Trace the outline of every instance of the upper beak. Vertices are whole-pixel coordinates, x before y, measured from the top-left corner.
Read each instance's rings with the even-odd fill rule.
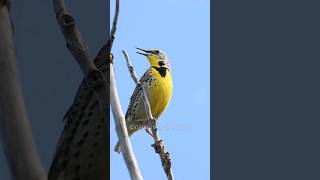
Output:
[[[135,53],[141,54],[145,56],[148,56],[152,54],[153,53],[149,50],[147,50],[140,48],[135,48],[141,51],[143,52],[137,52]]]

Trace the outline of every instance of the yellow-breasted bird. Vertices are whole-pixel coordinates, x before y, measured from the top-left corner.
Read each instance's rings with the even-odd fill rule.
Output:
[[[171,98],[172,92],[172,79],[171,75],[169,62],[167,56],[162,51],[158,50],[148,50],[136,48],[142,52],[136,52],[145,56],[146,56],[150,64],[150,68],[146,71],[140,80],[141,85],[145,88],[148,98],[150,104],[151,110],[153,116],[157,121],[160,116],[165,110]],[[126,124],[129,136],[130,136],[147,125],[148,121],[142,98],[142,88],[140,88],[137,85],[130,99],[130,102],[125,116],[126,120]],[[119,141],[114,150],[119,153],[121,152]]]

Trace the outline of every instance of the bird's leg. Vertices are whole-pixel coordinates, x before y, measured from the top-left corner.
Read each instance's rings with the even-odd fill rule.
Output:
[[[153,135],[151,131],[152,128],[155,128],[155,124],[156,120],[154,119],[150,119],[152,120],[148,120],[147,123],[146,128],[145,129],[148,134],[152,137],[153,137]]]
[[[146,127],[145,129],[146,133],[150,135],[152,138],[153,136],[153,134],[151,132],[150,127]]]

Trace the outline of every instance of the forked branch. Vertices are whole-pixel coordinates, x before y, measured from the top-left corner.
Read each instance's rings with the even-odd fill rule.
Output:
[[[56,14],[57,21],[66,40],[67,46],[73,56],[77,61],[81,69],[84,74],[87,81],[88,86],[99,96],[102,103],[106,108],[109,104],[108,86],[107,82],[102,72],[98,70],[92,61],[89,52],[89,50],[82,37],[73,17],[68,12],[63,0],[53,0],[54,9]]]
[[[104,106],[102,109],[109,108],[109,96],[111,96],[111,103],[112,111],[114,115],[117,128],[117,133],[120,140],[123,152],[123,156],[127,166],[129,172],[132,179],[137,180],[141,180],[142,178],[133,152],[131,146],[129,138],[126,129],[125,122],[119,101],[115,84],[114,72],[112,64],[113,57],[111,53],[112,46],[114,41],[119,12],[120,0],[116,0],[116,8],[111,35],[106,43],[99,52],[97,56],[94,61],[96,64],[103,63],[102,61],[105,60],[110,64],[110,90],[109,85],[102,72],[97,69],[97,68],[91,60],[88,48],[85,44],[78,29],[72,16],[68,12],[65,5],[63,0],[53,0],[56,17],[66,40],[68,49],[70,50],[73,56],[77,61],[81,68],[86,78],[88,86],[97,94],[102,101]]]
[[[128,55],[126,51],[124,50],[122,51],[125,57],[130,74],[136,85],[141,87],[142,89],[143,95],[142,95],[145,108],[148,120],[148,124],[152,125],[151,128],[152,133],[154,141],[154,144],[152,144],[152,147],[154,147],[156,153],[158,153],[160,157],[162,164],[164,170],[168,178],[168,180],[172,180],[174,179],[171,167],[171,161],[169,152],[166,152],[164,142],[163,144],[163,140],[160,139],[157,129],[156,124],[156,122],[152,115],[151,109],[147,95],[145,88],[143,87],[139,81],[131,63]]]
[[[113,74],[113,68],[111,63],[113,58],[111,54],[112,45],[115,37],[116,27],[118,19],[119,11],[119,7],[120,1],[118,0],[116,2],[116,12],[112,29],[111,36],[108,40],[106,44],[101,48],[97,56],[94,61],[95,63],[94,65],[91,59],[89,54],[89,50],[84,41],[79,30],[76,25],[74,20],[67,10],[63,0],[53,0],[54,8],[56,15],[57,20],[61,28],[61,30],[66,40],[68,49],[69,49],[73,56],[77,61],[80,67],[86,78],[88,86],[99,96],[103,103],[103,108],[101,109],[109,108],[109,96],[111,96],[111,103],[113,114],[115,115],[115,119],[117,126],[117,132],[119,137],[124,143],[122,146],[124,159],[127,165],[130,175],[132,179],[138,180],[142,179],[140,172],[135,159],[127,133],[124,119],[121,116],[121,110],[117,104],[119,100],[116,93],[115,82]],[[106,63],[102,61],[107,61],[110,65],[111,74],[110,79],[110,90],[109,87],[109,83],[101,71],[99,71],[95,65],[99,66],[100,63]]]

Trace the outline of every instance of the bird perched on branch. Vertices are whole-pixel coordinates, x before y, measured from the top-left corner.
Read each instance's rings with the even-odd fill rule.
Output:
[[[136,48],[141,51],[136,53],[146,56],[150,64],[150,68],[146,71],[140,80],[141,85],[145,88],[151,108],[152,115],[157,121],[160,116],[165,110],[171,98],[172,92],[172,79],[170,70],[170,66],[166,54],[159,50],[148,50]],[[137,85],[130,99],[130,102],[125,116],[126,120],[126,124],[129,136],[130,136],[139,130],[145,128],[147,128],[148,124],[147,114],[146,113],[142,96],[143,95],[142,88]],[[121,152],[119,141],[114,150],[119,153]]]

